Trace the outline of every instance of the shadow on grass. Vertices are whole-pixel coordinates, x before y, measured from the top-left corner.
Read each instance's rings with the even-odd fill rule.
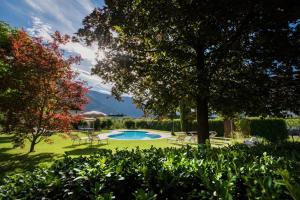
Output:
[[[82,146],[88,146],[86,145],[91,146],[95,146],[93,147],[97,146],[95,147],[99,146],[98,147],[105,145],[108,145],[105,143],[106,144],[102,143],[93,142],[95,143],[86,142],[82,142],[84,143],[80,143],[69,145],[70,146],[65,146],[62,148],[66,148],[70,149],[75,148]]]
[[[88,147],[81,149],[76,149],[64,152],[68,155],[89,155],[95,153],[96,153],[102,149],[100,149],[98,148],[106,145],[108,144],[98,144],[96,145],[89,145]]]
[[[3,143],[10,143],[12,141],[12,137],[10,136],[1,136],[0,139],[0,144]]]
[[[4,153],[4,152],[14,149],[12,147],[10,148],[0,148],[0,154]]]
[[[180,143],[176,142],[172,142],[168,144],[170,144],[175,145],[173,146],[183,147],[188,145],[191,146],[197,146],[197,144],[196,143],[186,142]]]
[[[14,154],[0,153],[0,177],[13,173],[31,170],[37,166],[41,163],[45,162],[49,162],[53,161],[54,157],[55,154],[51,153],[42,153],[33,155],[27,154]]]
[[[61,147],[64,148],[69,148],[67,149],[76,148],[82,146],[84,146],[90,143],[81,143],[79,144],[74,144],[67,146]]]

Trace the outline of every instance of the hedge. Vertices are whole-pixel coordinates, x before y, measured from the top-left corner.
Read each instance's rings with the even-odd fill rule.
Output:
[[[242,119],[235,121],[235,125],[237,130],[242,132],[246,136],[250,136],[250,135],[263,137],[268,140],[272,142],[276,142],[280,141],[285,140],[288,136],[287,128],[291,128],[300,126],[300,118],[296,119],[268,119],[250,118]],[[126,128],[130,129],[134,128],[141,129],[151,129],[168,131],[172,131],[173,124],[172,120],[167,119],[163,120],[141,119],[137,119],[135,120],[128,118],[122,120],[102,119],[101,122],[101,127],[106,129],[113,128],[115,129],[120,128]],[[224,135],[224,124],[223,120],[217,119],[209,120],[209,127],[210,131],[215,131],[219,134],[216,136],[223,137]],[[174,119],[174,132],[181,132],[181,123],[179,119]],[[195,131],[197,126],[196,120],[191,123],[191,131]]]
[[[146,129],[152,129],[168,131],[172,131],[173,124],[172,120],[136,120],[136,126],[137,128]],[[177,132],[181,131],[181,127],[180,120],[176,119],[174,121],[174,131]]]
[[[292,118],[290,119],[285,119],[285,121],[287,125],[287,126],[289,129],[294,128],[300,127],[300,118]]]
[[[249,119],[241,119],[239,124],[241,130],[244,135],[249,135],[262,137],[271,142],[280,142],[286,140],[288,137],[287,125],[284,119],[262,119],[253,118]]]
[[[172,120],[136,120],[136,128],[145,129],[151,129],[168,131],[172,131],[172,127],[173,125]],[[216,131],[218,134],[218,136],[223,136],[224,134],[224,128],[223,121],[221,120],[209,120],[209,125],[210,131]],[[181,123],[179,119],[175,119],[174,122],[174,131],[177,132],[183,131],[181,129]],[[189,131],[195,131],[197,126],[196,121],[193,121],[192,124],[192,129]]]
[[[133,129],[136,128],[136,124],[134,120],[133,120],[127,119],[129,120],[125,120],[124,123],[125,128],[129,129]]]
[[[174,200],[185,199],[195,200],[200,199],[282,199],[287,200],[298,199],[300,194],[300,173],[298,169],[299,155],[299,145],[289,144],[282,146],[261,146],[249,148],[244,145],[237,145],[226,148],[211,148],[207,145],[199,145],[196,149],[191,147],[158,149],[154,148],[142,150],[118,150],[114,153],[110,150],[103,149],[93,156],[86,156],[74,158],[68,157],[57,161],[50,167],[36,168],[24,173],[19,173],[4,177],[0,181],[0,198],[7,199],[63,199],[132,200],[149,199],[153,200],[166,199]]]

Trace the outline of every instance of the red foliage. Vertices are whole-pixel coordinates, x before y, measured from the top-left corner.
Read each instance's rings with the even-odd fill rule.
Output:
[[[42,38],[31,38],[25,31],[19,31],[16,35],[11,38],[11,56],[0,56],[8,62],[12,67],[13,74],[10,78],[10,87],[20,95],[8,103],[9,109],[6,113],[10,113],[9,119],[15,119],[6,123],[10,124],[24,132],[32,133],[34,129],[36,134],[43,134],[44,131],[49,130],[68,131],[73,123],[80,120],[80,116],[72,114],[70,110],[81,110],[88,100],[85,96],[88,90],[81,82],[75,81],[76,75],[71,69],[71,65],[79,63],[81,58],[77,56],[65,58],[63,52],[59,47],[63,44],[69,43],[70,37],[56,32],[52,35],[53,40],[45,42]]]

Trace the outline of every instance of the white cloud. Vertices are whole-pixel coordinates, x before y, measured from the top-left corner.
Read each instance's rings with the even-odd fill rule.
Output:
[[[80,26],[82,21],[96,6],[91,0],[25,0],[25,2],[28,7],[29,15],[35,15],[39,16],[42,20],[47,22],[51,24],[52,28],[68,34],[72,34],[77,31]]]
[[[77,0],[78,3],[88,12],[92,12],[92,11],[95,7],[91,1],[89,0],[81,1],[83,0]]]
[[[43,12],[43,9],[37,4],[33,1],[31,0],[25,0],[26,3],[30,6],[36,10],[37,10],[41,12]]]
[[[101,52],[99,52],[96,45],[89,47],[80,43],[70,42],[60,47],[71,55],[73,54],[80,55],[83,60],[81,64],[76,66],[72,66],[73,71],[77,72],[78,74],[77,80],[80,80],[86,82],[88,87],[91,87],[91,91],[92,90],[107,94],[111,94],[111,90],[112,84],[104,84],[102,79],[95,75],[91,75],[90,71],[93,65],[96,64],[96,59],[102,59],[105,55]],[[52,27],[48,24],[45,23],[39,18],[35,16],[32,19],[32,27],[26,29],[30,35],[37,37],[41,37],[47,40],[52,40],[51,35],[53,31]]]
[[[81,55],[82,59],[84,59],[88,61],[93,65],[97,64],[96,63],[96,59],[100,60],[104,58],[104,53],[98,50],[97,46],[95,45],[91,46],[87,46],[80,43],[74,42],[70,42],[62,46],[62,49],[70,53],[75,53]],[[37,17],[33,16],[35,17],[32,17],[32,27],[26,29],[30,35],[38,37],[41,37],[47,40],[51,40],[51,35],[53,32],[52,28],[49,24],[43,23],[41,19]]]
[[[32,19],[32,27],[26,29],[29,34],[33,36],[40,37],[41,37],[47,40],[51,40],[52,27],[49,25],[42,22],[40,18],[33,16]]]
[[[99,59],[103,59],[104,57],[104,56],[103,52],[99,52],[97,47],[96,46],[88,47],[80,43],[78,43],[70,42],[63,46],[62,45],[62,49],[63,49],[69,52],[76,53],[80,55],[81,55],[82,59],[88,60],[92,65],[95,65],[96,63],[96,58]]]
[[[46,15],[47,18],[51,18],[63,25],[64,29],[64,30],[68,30],[73,32],[77,30],[76,29],[73,24],[73,20],[77,18],[76,13],[77,15],[76,10],[72,10],[71,5],[73,4],[69,4],[69,8],[68,9],[68,4],[64,4],[66,3],[66,1],[44,0],[25,0],[26,3],[37,12],[39,12]],[[74,15],[71,13],[74,12]],[[73,19],[72,21],[72,17],[74,17]]]
[[[63,34],[67,34],[71,35],[78,30],[84,17],[88,15],[96,7],[91,0],[28,0],[24,1],[29,9],[26,10],[31,17],[32,26],[26,29],[31,35],[44,38],[47,40],[51,40],[51,34],[57,30]],[[81,55],[82,59],[83,59],[80,65],[72,66],[72,70],[79,73],[78,74],[77,80],[85,81],[92,90],[107,94],[111,94],[111,84],[104,84],[104,81],[99,77],[90,73],[92,66],[96,64],[96,60],[101,60],[104,56],[103,52],[99,52],[97,46],[89,46],[79,43],[71,42],[61,47],[69,54],[74,54]]]
[[[104,84],[104,82],[100,77],[95,75],[91,75],[90,72],[83,70],[80,69],[74,66],[73,69],[73,71],[77,72],[78,74],[77,80],[84,81],[86,81],[88,87],[91,87],[91,91],[92,90],[106,94],[111,94],[111,89],[112,85],[110,84]]]

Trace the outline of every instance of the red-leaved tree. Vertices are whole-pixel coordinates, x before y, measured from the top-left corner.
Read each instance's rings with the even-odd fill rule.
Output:
[[[84,87],[82,82],[75,81],[76,74],[71,69],[71,65],[80,62],[79,56],[65,58],[64,52],[58,47],[69,42],[70,37],[66,35],[62,35],[58,32],[54,33],[51,41],[45,41],[41,38],[33,38],[23,31],[19,31],[10,38],[11,46],[10,52],[2,51],[1,58],[10,67],[5,78],[5,84],[7,87],[6,94],[2,96],[1,110],[4,114],[6,132],[14,134],[15,144],[22,147],[27,138],[31,143],[30,152],[33,152],[36,144],[48,138],[49,134],[53,131],[66,132],[70,130],[72,123],[76,123],[81,119],[80,115],[74,115],[74,111],[82,110],[83,106],[89,101],[85,96],[88,89]]]

